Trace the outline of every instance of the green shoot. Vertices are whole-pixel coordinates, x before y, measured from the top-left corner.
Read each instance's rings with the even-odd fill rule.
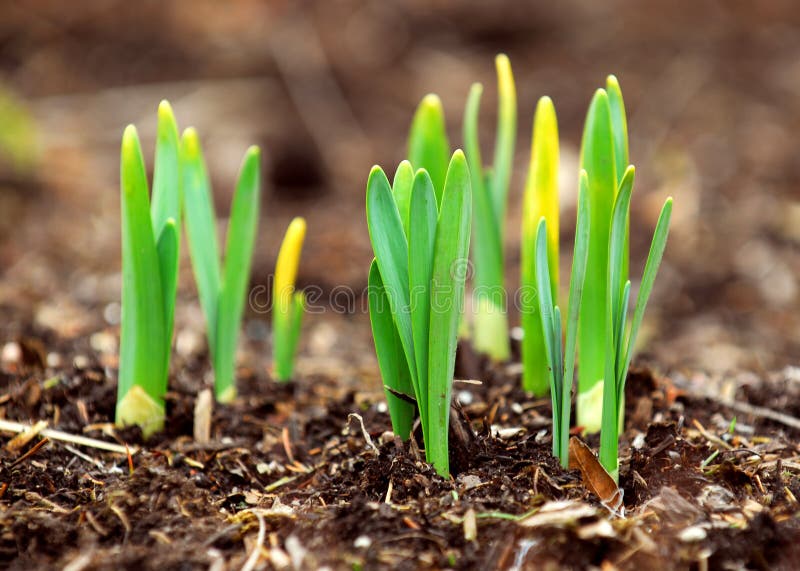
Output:
[[[216,398],[221,402],[229,402],[236,397],[235,374],[235,353],[246,297],[259,214],[260,190],[260,150],[256,147],[250,147],[244,157],[231,209],[224,262],[221,263],[217,238],[216,221],[209,180],[197,132],[190,128],[184,132],[181,142],[181,169],[185,214],[190,254],[201,303],[206,319],[209,347],[214,366]]]
[[[567,468],[569,461],[569,437],[571,394],[574,370],[579,314],[589,247],[590,225],[588,178],[586,173],[582,171],[580,179],[579,197],[572,270],[570,281],[569,306],[566,333],[566,345],[562,351],[561,322],[561,312],[551,293],[552,275],[550,271],[550,237],[545,216],[541,217],[538,227],[535,246],[536,250],[535,271],[538,288],[541,293],[538,297],[547,374],[549,380],[553,414],[553,453],[560,461],[563,467]]]
[[[433,180],[426,170],[420,169],[410,178],[410,164],[405,162],[398,169],[393,190],[382,169],[374,166],[367,184],[367,221],[375,258],[370,270],[369,289],[370,316],[378,360],[388,397],[393,429],[403,438],[409,438],[413,419],[413,407],[394,393],[413,395],[419,411],[427,460],[445,477],[449,475],[448,437],[450,405],[458,328],[463,304],[466,273],[462,267],[468,256],[472,201],[470,178],[464,153],[456,151],[450,160],[439,205]]]
[[[617,79],[610,75],[605,89],[598,89],[591,102],[585,124],[580,158],[581,168],[588,173],[591,220],[591,233],[587,271],[587,285],[581,309],[579,332],[579,383],[577,403],[577,424],[589,432],[598,432],[602,415],[603,381],[605,377],[606,347],[604,341],[606,333],[606,276],[608,269],[608,249],[612,210],[619,186],[628,162],[627,124],[622,96]],[[628,268],[627,246],[620,265],[621,276],[627,280]],[[626,219],[624,243],[628,244],[628,225]]]
[[[305,293],[295,291],[295,281],[298,269],[302,247],[306,231],[306,223],[303,218],[297,217],[290,223],[281,246],[276,264],[273,294],[273,355],[275,379],[284,383],[293,377],[294,362],[305,304]]]
[[[523,369],[523,388],[537,396],[543,396],[548,392],[549,374],[542,365],[545,361],[545,339],[542,332],[542,322],[539,305],[539,296],[532,295],[538,289],[536,267],[536,246],[537,226],[542,216],[547,222],[547,253],[549,272],[549,287],[552,299],[557,303],[559,280],[559,205],[558,192],[559,146],[558,130],[555,109],[549,97],[542,97],[538,102],[534,118],[529,172],[524,192],[521,251],[521,292],[520,303],[521,323],[524,333],[521,346]]]
[[[123,135],[121,153],[121,198],[123,279],[121,339],[116,422],[121,425],[138,425],[146,438],[164,427],[164,396],[167,387],[178,268],[180,209],[180,195],[177,127],[169,102],[160,103],[152,204],[148,195],[148,185],[141,148],[135,126],[128,126]]]
[[[608,258],[605,341],[606,345],[605,381],[603,389],[602,423],[599,460],[616,481],[618,477],[618,440],[620,421],[623,413],[624,389],[633,350],[646,307],[666,245],[672,208],[672,199],[668,197],[661,211],[652,240],[650,250],[644,270],[630,330],[626,339],[626,323],[631,284],[624,273],[625,267],[624,260],[627,255],[627,231],[631,197],[635,175],[634,167],[628,166],[621,180],[614,205],[608,244]]]
[[[407,228],[407,216],[411,190],[410,186],[413,175],[413,169],[425,169],[429,173],[437,199],[437,204],[441,203],[450,155],[450,145],[446,132],[444,112],[440,98],[434,94],[428,94],[421,101],[415,113],[409,135],[408,150],[408,161],[413,168],[402,173],[406,177],[404,188],[408,192],[400,195],[398,203],[401,213],[405,212],[404,227]]]
[[[498,90],[498,122],[493,169],[485,168],[482,162],[478,134],[478,117],[483,86],[477,83],[472,85],[465,108],[463,128],[465,151],[469,163],[474,199],[474,223],[473,258],[475,270],[473,295],[475,302],[473,328],[473,344],[476,349],[498,361],[508,360],[510,352],[504,281],[503,245],[507,200],[516,134],[516,94],[513,76],[508,58],[501,54],[496,59]]]

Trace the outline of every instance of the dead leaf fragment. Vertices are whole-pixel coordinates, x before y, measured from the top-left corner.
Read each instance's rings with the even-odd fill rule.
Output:
[[[622,499],[622,492],[591,450],[583,441],[576,437],[571,437],[569,443],[569,467],[580,469],[584,485],[601,500],[602,504],[613,513],[622,515],[624,510]]]
[[[521,526],[530,528],[554,526],[558,527],[574,525],[580,519],[596,516],[599,512],[596,508],[586,503],[572,500],[560,500],[546,503],[538,512],[524,519],[520,523]]]
[[[6,445],[6,449],[10,452],[14,453],[17,452],[25,446],[47,427],[48,423],[44,420],[40,420],[34,425],[12,438]]]

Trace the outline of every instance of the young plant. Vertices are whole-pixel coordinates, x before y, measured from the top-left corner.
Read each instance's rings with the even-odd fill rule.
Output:
[[[473,259],[474,263],[473,298],[475,302],[473,326],[473,345],[479,351],[498,361],[508,360],[510,352],[504,283],[503,245],[508,191],[511,172],[516,134],[516,95],[513,76],[508,58],[501,54],[496,59],[498,90],[498,124],[492,169],[485,168],[482,162],[478,134],[478,117],[483,86],[478,83],[472,85],[466,105],[463,126],[464,146],[470,169],[474,200],[474,222]]]
[[[625,261],[628,256],[627,232],[631,197],[634,180],[634,166],[628,166],[620,183],[613,209],[608,247],[608,258],[606,310],[605,350],[606,356],[603,393],[602,420],[599,460],[614,479],[618,481],[618,439],[620,420],[623,414],[623,400],[625,383],[636,339],[663,255],[666,246],[672,209],[672,198],[668,198],[662,208],[654,233],[644,270],[630,330],[626,337],[627,318],[631,284],[627,277],[627,265]]]
[[[273,357],[275,379],[281,382],[287,382],[292,378],[295,358],[305,304],[305,293],[295,291],[295,282],[307,225],[303,218],[297,216],[290,223],[281,246],[276,264],[273,294]]]
[[[551,382],[551,374],[541,365],[546,361],[545,344],[547,334],[543,335],[540,296],[533,294],[538,290],[536,245],[538,221],[543,217],[547,222],[547,254],[550,296],[557,305],[559,281],[559,205],[558,192],[559,146],[558,130],[555,109],[550,97],[542,97],[539,101],[534,115],[530,167],[524,193],[523,208],[521,255],[521,288],[520,305],[521,323],[524,334],[521,344],[523,371],[522,382],[523,388],[537,396],[545,395]]]
[[[581,168],[588,173],[591,228],[586,284],[579,322],[579,378],[577,404],[577,424],[589,432],[597,432],[600,428],[602,414],[606,357],[605,337],[609,233],[613,206],[628,162],[628,143],[626,115],[620,88],[615,76],[608,76],[605,89],[598,89],[591,102],[585,124],[580,158]],[[627,279],[628,269],[627,247],[619,267],[621,279]],[[628,224],[626,219],[624,243],[628,244]]]
[[[553,414],[553,453],[560,461],[563,467],[567,469],[569,462],[569,433],[571,400],[579,314],[584,283],[589,244],[590,226],[588,195],[588,179],[586,173],[581,171],[573,262],[570,283],[569,303],[566,333],[566,345],[562,348],[562,325],[560,307],[555,304],[551,289],[552,279],[549,260],[552,249],[545,216],[541,217],[537,230],[535,272],[540,294],[538,298],[546,367],[539,365],[542,370],[546,370],[549,380]]]
[[[440,204],[437,199],[433,181],[426,170],[420,168],[414,175],[408,162],[400,163],[392,189],[382,169],[374,166],[367,184],[367,221],[375,258],[370,269],[369,286],[369,301],[373,335],[382,376],[386,388],[393,428],[404,440],[410,436],[414,412],[411,402],[415,401],[419,412],[427,460],[446,478],[449,474],[448,431],[457,336],[463,303],[466,273],[464,269],[469,247],[472,199],[469,172],[464,154],[458,149],[452,156],[446,173]],[[408,194],[408,223],[404,227],[401,209]]]
[[[142,151],[135,127],[131,125],[124,130],[121,149],[121,191],[122,269],[123,273],[121,334],[116,419],[118,425],[139,425],[145,438],[163,428],[165,411],[163,397],[167,388],[178,266],[180,214],[180,185],[177,125],[169,103],[163,100],[159,106],[152,203],[148,195],[148,185]]]
[[[224,264],[220,262],[215,215],[210,184],[198,136],[195,130],[190,128],[183,132],[180,149],[182,184],[189,249],[201,304],[205,315],[209,348],[214,366],[216,398],[221,402],[229,402],[236,397],[235,372],[235,352],[245,303],[259,215],[260,189],[260,150],[254,146],[248,149],[243,160],[232,204],[227,234]]]

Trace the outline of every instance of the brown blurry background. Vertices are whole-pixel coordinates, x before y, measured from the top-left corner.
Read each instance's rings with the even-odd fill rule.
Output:
[[[460,119],[470,83],[483,81],[482,131],[485,150],[493,143],[495,113],[494,54],[504,52],[510,56],[518,88],[519,130],[507,244],[508,288],[517,287],[521,190],[527,167],[533,109],[539,96],[551,95],[558,111],[564,175],[562,253],[570,250],[578,151],[584,114],[593,92],[610,72],[619,77],[628,109],[632,162],[637,165],[637,186],[633,201],[632,276],[639,277],[659,207],[668,194],[676,197],[672,234],[648,315],[642,356],[663,370],[761,371],[800,363],[800,12],[792,0],[769,2],[674,0],[659,2],[569,0],[556,2],[408,0],[328,0],[316,2],[104,1],[1,1],[0,10],[0,342],[26,335],[113,360],[120,283],[118,169],[119,139],[126,123],[137,124],[151,168],[157,104],[164,97],[172,102],[181,128],[192,125],[200,131],[213,181],[217,212],[224,223],[241,156],[251,142],[264,150],[264,205],[252,285],[267,284],[284,230],[292,216],[304,215],[310,224],[299,285],[322,287],[324,302],[343,303],[364,286],[371,252],[364,220],[364,186],[372,163],[391,171],[404,156],[406,134],[416,103],[429,91],[443,98],[452,146],[461,146]],[[307,317],[300,361],[301,373],[332,372],[352,380],[377,377],[366,317],[358,311],[344,316],[328,312]],[[178,317],[178,350],[191,351],[205,341],[188,258],[184,250]],[[245,327],[255,366],[267,366],[266,316],[250,312]]]

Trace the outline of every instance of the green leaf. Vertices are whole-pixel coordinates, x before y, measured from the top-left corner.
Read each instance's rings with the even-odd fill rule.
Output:
[[[562,420],[559,412],[561,408],[562,396],[562,387],[559,381],[562,362],[559,358],[561,343],[560,335],[557,333],[556,314],[550,289],[550,273],[547,252],[548,248],[547,239],[547,223],[545,218],[541,217],[538,226],[535,245],[536,251],[536,269],[537,289],[542,332],[551,397],[553,413],[553,454],[560,458],[560,449],[562,426]]]
[[[409,213],[411,201],[412,186],[414,179],[414,171],[410,161],[404,160],[399,165],[395,173],[392,186],[392,191],[401,219],[406,236],[408,238],[409,228]]]
[[[563,356],[562,333],[562,319],[560,309],[556,304],[553,308],[553,328],[554,370],[554,385],[556,389],[555,394],[557,398],[553,402],[553,423],[554,427],[553,442],[553,447],[554,455],[560,459],[564,458],[566,451],[561,449],[561,436],[566,430],[568,433],[568,423],[565,427],[560,416],[559,411],[564,407],[565,399],[569,399],[569,395],[564,396],[563,387]]]
[[[259,215],[260,191],[260,150],[255,146],[248,149],[243,160],[235,193],[233,198],[226,242],[226,252],[219,298],[216,335],[217,351],[214,356],[215,368],[215,390],[218,400],[224,402],[232,400],[236,396],[235,379],[235,352],[245,303],[247,297],[252,257],[255,244]]]
[[[174,311],[178,273],[180,244],[181,198],[179,160],[179,139],[177,125],[170,104],[165,100],[160,103],[158,111],[158,132],[156,145],[151,212],[152,223],[158,251],[165,313],[167,343],[171,345],[173,331]],[[170,244],[162,246],[162,241],[165,237]],[[173,229],[168,231],[166,227],[171,222]],[[167,236],[165,231],[173,234]]]
[[[578,207],[569,295],[569,304],[567,322],[564,369],[562,397],[560,409],[562,431],[560,435],[561,439],[560,445],[562,466],[566,467],[568,463],[568,451],[571,399],[574,371],[579,317],[588,257],[590,233],[590,222],[588,177],[586,171],[581,171],[579,181]],[[554,416],[557,409],[554,408]]]
[[[626,243],[626,228],[635,174],[635,168],[629,165],[621,181],[613,209],[610,233],[608,241],[608,252],[606,318],[606,353],[605,378],[603,394],[600,461],[616,480],[618,470],[619,392],[617,381],[619,369],[617,358],[624,333],[627,305],[626,290],[629,292],[622,275],[624,254]]]
[[[626,345],[625,339],[631,284],[630,280],[626,280],[623,290],[619,310],[619,314],[616,318],[615,323],[616,331],[614,340],[615,348],[615,381],[617,390],[616,405],[618,418],[624,394],[625,377],[620,376],[623,374],[622,370]],[[627,375],[627,370],[623,373]]]
[[[537,289],[535,244],[537,225],[542,216],[547,220],[548,265],[550,269],[550,286],[552,298],[557,300],[559,265],[559,209],[558,190],[559,144],[555,109],[549,97],[542,97],[537,104],[534,120],[529,171],[524,193],[520,271],[522,291],[520,313],[524,335],[521,346],[523,369],[523,388],[540,397],[548,392],[549,376],[541,364],[545,359],[541,320],[538,305],[538,296],[534,299],[531,294]]]
[[[491,192],[494,203],[494,209],[502,240],[509,185],[513,163],[517,124],[517,110],[516,93],[513,75],[508,57],[504,54],[500,54],[495,59],[498,89],[498,122],[492,173]]]
[[[669,232],[669,225],[671,217],[673,200],[670,196],[666,201],[662,209],[656,226],[646,264],[643,273],[642,281],[640,286],[628,341],[622,370],[625,376],[630,365],[633,350],[646,307],[648,301],[653,288],[658,269],[662,260]]]
[[[629,162],[629,151],[627,121],[624,102],[619,83],[615,76],[609,74],[606,84],[606,89],[608,97],[614,150],[615,169],[619,184]]]
[[[164,362],[165,372],[165,379],[168,374],[169,364],[169,355],[171,346],[174,316],[175,294],[177,286],[177,264],[179,249],[179,243],[178,232],[175,220],[171,218],[166,221],[156,242],[156,246],[159,263],[159,275],[161,282],[164,312],[166,350]]]
[[[630,204],[636,169],[630,165],[626,170],[619,187],[612,214],[610,234],[608,244],[608,269],[607,286],[611,295],[611,312],[612,318],[616,319],[620,312],[620,305],[624,284],[627,279],[623,274],[623,262],[625,254],[627,222],[630,208]]]
[[[433,186],[427,171],[420,169],[414,177],[410,208],[409,253],[408,263],[411,319],[413,332],[413,341],[418,379],[418,403],[423,426],[423,434],[428,435],[427,414],[428,374],[427,368],[428,358],[428,337],[430,321],[430,289],[433,266],[434,250],[437,228],[437,204]]]
[[[136,130],[133,126],[128,126],[123,135],[121,151],[121,204],[123,279],[120,361],[116,418],[119,424],[139,424],[146,436],[163,426],[163,396],[166,389],[166,380],[164,363],[167,356],[168,344],[166,339],[163,300],[158,256],[152,227],[145,166]],[[136,387],[140,396],[127,400],[128,393]],[[152,405],[145,411],[141,401],[149,401]]]
[[[601,411],[587,408],[592,402],[580,396],[589,394],[592,388],[605,377],[605,352],[604,341],[606,333],[606,293],[609,233],[613,206],[617,188],[609,100],[606,90],[598,89],[595,94],[588,110],[583,136],[580,163],[582,169],[588,173],[589,203],[591,232],[586,273],[586,284],[583,294],[579,326],[579,379],[578,424],[584,426],[590,432],[594,432],[599,428]]]
[[[410,131],[408,147],[408,158],[414,169],[422,168],[428,171],[432,181],[437,198],[437,202],[441,202],[450,153],[450,145],[446,133],[444,113],[441,100],[434,94],[428,94],[421,101],[415,113]]]
[[[368,230],[385,291],[404,351],[416,392],[419,388],[417,375],[410,310],[408,274],[408,243],[404,233],[400,216],[387,179],[382,169],[374,166],[368,178],[366,204]]]
[[[408,364],[404,356],[401,341],[397,332],[376,260],[373,259],[370,269],[368,295],[371,325],[377,358],[384,386],[405,394],[414,395]],[[406,440],[411,434],[414,418],[415,408],[412,404],[401,399],[388,390],[385,391],[394,433]]]
[[[464,269],[469,250],[472,199],[471,192],[470,175],[464,154],[457,149],[450,162],[438,220],[431,285],[431,305],[429,334],[428,395],[429,432],[432,436],[426,443],[426,455],[439,474],[445,477],[449,475],[448,438],[449,417],[458,328],[463,304],[466,273]]]
[[[609,102],[614,152],[615,168],[618,186],[621,181],[626,168],[629,163],[629,151],[627,121],[624,103],[619,83],[615,76],[609,75],[607,79],[606,86]],[[629,215],[626,224],[626,234],[622,273],[624,281],[628,278],[629,270]]]
[[[273,321],[273,358],[275,378],[280,382],[288,382],[292,377],[300,325],[306,297],[300,292],[295,291],[296,279],[306,232],[306,223],[303,217],[295,217],[290,223],[287,229],[279,251],[274,274],[272,315]]]
[[[506,360],[510,354],[505,309],[505,298],[502,242],[498,218],[489,186],[486,184],[478,137],[478,117],[482,86],[476,83],[471,87],[464,113],[464,135],[465,151],[468,162],[474,203],[473,210],[473,227],[474,235],[472,251],[475,272],[473,278],[474,294],[478,306],[475,318],[473,343],[476,349],[499,361]]]
[[[190,127],[184,131],[180,147],[182,191],[189,250],[202,308],[206,318],[209,347],[212,359],[216,359],[217,314],[221,279],[219,248],[217,238],[216,220],[207,171],[200,144],[196,131]]]

